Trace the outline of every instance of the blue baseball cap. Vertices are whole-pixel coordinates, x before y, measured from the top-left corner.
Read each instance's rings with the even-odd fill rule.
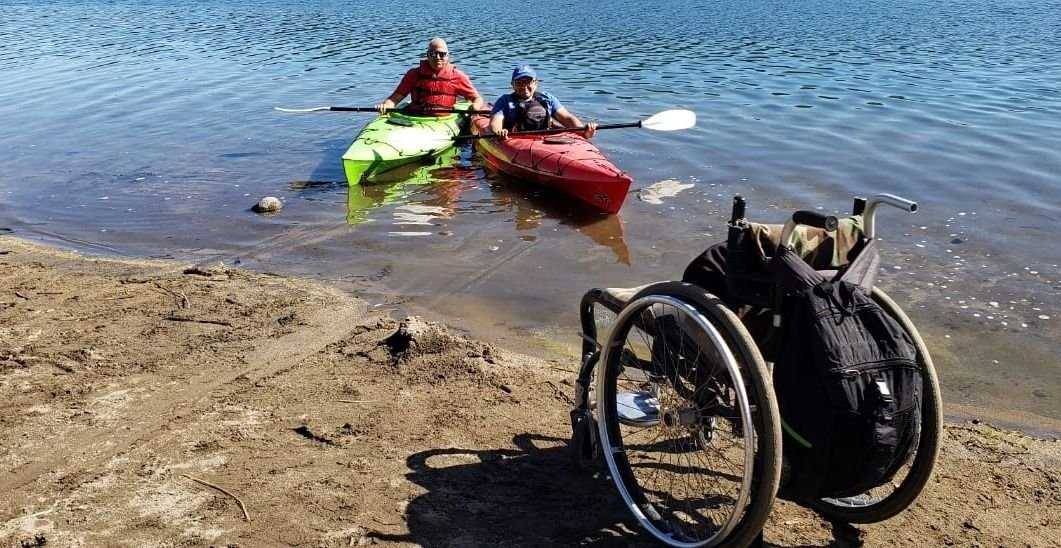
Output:
[[[537,75],[533,68],[530,65],[522,64],[521,65],[517,65],[513,71],[511,80],[515,81],[519,79],[528,77],[537,80]]]

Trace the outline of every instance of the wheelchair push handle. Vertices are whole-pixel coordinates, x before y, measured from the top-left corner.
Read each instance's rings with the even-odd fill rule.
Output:
[[[855,214],[861,213],[863,217],[863,235],[868,240],[872,240],[875,236],[875,218],[878,205],[888,205],[912,213],[918,211],[918,203],[892,194],[878,194],[866,199],[863,204],[856,200]],[[837,229],[838,219],[834,216],[821,214],[815,211],[801,210],[795,212],[790,220],[785,223],[781,236],[781,244],[791,248],[795,228],[799,225],[805,225],[826,230],[831,232]]]
[[[797,224],[820,228],[830,232],[836,230],[838,223],[837,217],[829,215],[825,215],[814,211],[806,210],[795,211],[792,217],[792,221]]]
[[[784,224],[780,238],[781,245],[791,248],[793,244],[792,240],[795,234],[795,228],[800,225],[804,225],[817,228],[823,229],[829,232],[835,231],[838,225],[838,221],[837,217],[808,210],[800,210],[795,212],[789,220]]]
[[[875,235],[875,219],[876,209],[880,204],[888,205],[913,213],[918,211],[918,203],[892,194],[878,194],[866,200],[865,211],[863,212],[864,226],[863,230],[866,240],[872,240]]]

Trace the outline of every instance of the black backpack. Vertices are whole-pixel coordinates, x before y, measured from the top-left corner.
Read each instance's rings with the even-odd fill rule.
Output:
[[[867,289],[849,279],[872,277],[879,262],[873,241],[855,262],[839,279],[828,279],[802,261],[794,252],[781,248],[773,260],[790,291],[790,302],[785,312],[786,332],[783,349],[775,363],[774,378],[784,433],[783,452],[789,468],[780,495],[786,498],[795,499],[854,496],[889,481],[916,448],[922,396],[922,381],[916,347],[899,323],[873,301]]]

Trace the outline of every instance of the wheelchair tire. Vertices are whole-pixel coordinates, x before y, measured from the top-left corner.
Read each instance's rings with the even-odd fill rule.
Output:
[[[759,537],[777,492],[781,466],[780,420],[769,372],[754,341],[734,314],[716,297],[691,284],[664,282],[643,288],[621,312],[605,344],[603,362],[598,367],[596,385],[600,447],[619,492],[641,526],[668,546],[746,546]]]
[[[900,323],[913,340],[917,349],[923,387],[921,420],[918,442],[914,452],[892,481],[855,496],[832,499],[828,498],[802,502],[807,506],[829,519],[849,523],[873,523],[889,519],[910,506],[920,494],[931,477],[939,451],[942,428],[941,398],[938,380],[934,366],[926,346],[912,322],[893,300],[878,288],[874,288],[872,296],[881,307]]]

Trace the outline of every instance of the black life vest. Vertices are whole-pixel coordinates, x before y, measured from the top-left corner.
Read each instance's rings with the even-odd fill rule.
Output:
[[[526,100],[517,103],[517,113],[515,127],[516,131],[523,131],[547,129],[551,126],[552,117],[547,103],[540,93],[534,93],[532,97]]]

